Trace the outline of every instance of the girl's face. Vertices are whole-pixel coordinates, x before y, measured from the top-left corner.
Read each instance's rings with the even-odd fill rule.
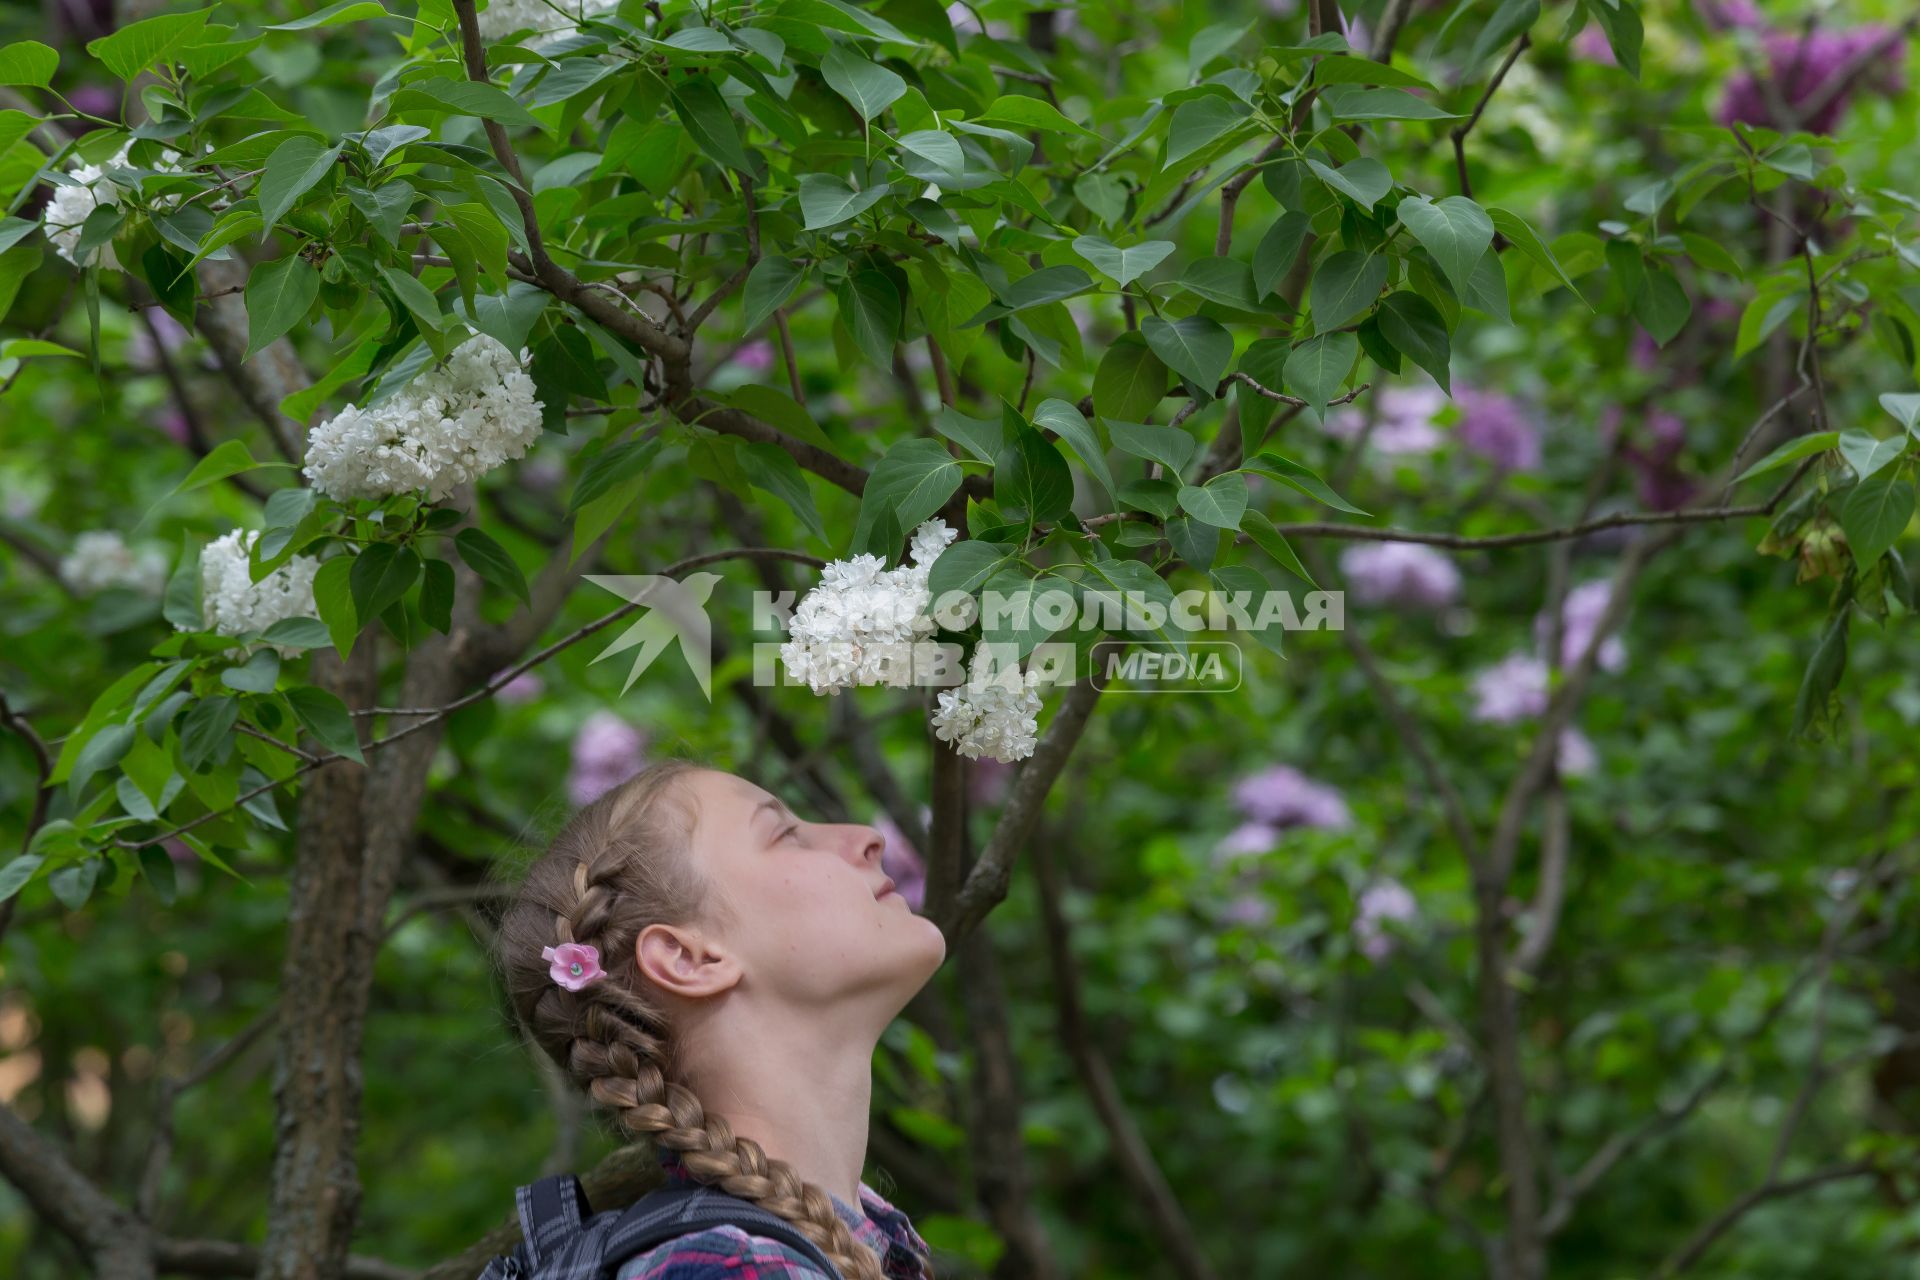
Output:
[[[939,968],[945,957],[945,938],[936,923],[916,913],[899,893],[890,891],[880,862],[886,838],[871,825],[810,823],[794,815],[779,798],[743,778],[718,770],[703,770],[680,779],[694,817],[690,853],[725,910],[710,911],[702,929],[719,961],[705,976],[730,986],[729,977],[793,1006],[834,1007],[866,997],[875,1008],[882,1028]]]

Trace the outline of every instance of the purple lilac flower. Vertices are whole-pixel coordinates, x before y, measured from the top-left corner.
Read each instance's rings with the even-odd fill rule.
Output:
[[[1394,949],[1394,940],[1382,925],[1386,921],[1410,922],[1418,917],[1418,904],[1412,893],[1401,883],[1390,877],[1385,877],[1364,889],[1358,898],[1356,914],[1351,927],[1361,952],[1374,962],[1384,959]]]
[[[1583,776],[1592,772],[1597,764],[1597,752],[1591,741],[1576,728],[1569,727],[1561,733],[1557,749],[1557,767],[1560,774],[1569,777]]]
[[[886,843],[882,856],[882,871],[894,880],[896,888],[916,913],[923,907],[926,885],[926,872],[924,860],[889,816],[883,813],[874,818],[872,825],[884,835]]]
[[[577,806],[586,804],[633,776],[644,764],[646,739],[642,731],[614,713],[602,709],[589,716],[577,734],[572,745],[572,765],[567,781],[569,798]]]
[[[1752,0],[1697,0],[1696,6],[1704,23],[1709,29],[1722,30],[1737,28],[1757,28],[1764,25],[1764,19]]]
[[[1274,848],[1282,833],[1281,828],[1266,822],[1255,820],[1244,822],[1224,837],[1214,846],[1213,857],[1216,864],[1227,863],[1244,857],[1268,853]]]
[[[528,670],[514,676],[495,691],[495,697],[501,702],[509,705],[524,703],[539,697],[544,690],[544,680],[535,672]]]
[[[1422,609],[1438,609],[1455,602],[1461,591],[1461,575],[1449,557],[1428,545],[1402,542],[1380,542],[1351,545],[1340,556],[1341,569],[1357,601],[1365,605],[1387,604]]]
[[[1905,41],[1896,39],[1867,71],[1838,92],[1831,92],[1832,84],[1890,33],[1887,27],[1873,24],[1844,31],[1816,29],[1806,33],[1775,31],[1764,36],[1768,75],[1780,97],[1796,115],[1816,99],[1825,99],[1817,110],[1796,122],[1776,120],[1766,92],[1750,72],[1731,78],[1715,115],[1719,123],[1730,126],[1737,122],[1783,130],[1791,124],[1819,133],[1831,133],[1856,89],[1867,86],[1891,94],[1904,89]]]
[[[177,409],[168,409],[159,415],[156,425],[168,438],[183,446],[188,445],[190,441],[190,425],[185,415]]]
[[[1295,827],[1344,828],[1351,823],[1350,811],[1338,789],[1313,780],[1287,764],[1275,764],[1243,777],[1234,786],[1232,794],[1234,802],[1244,816],[1282,830]]]
[[[1573,56],[1582,60],[1604,65],[1617,65],[1617,58],[1603,28],[1596,22],[1589,22],[1570,45]]]
[[[1542,714],[1547,704],[1548,671],[1544,662],[1528,654],[1517,651],[1476,675],[1472,684],[1475,703],[1472,713],[1474,719],[1484,723],[1507,724]]]
[[[1446,394],[1431,381],[1407,385],[1390,385],[1377,392],[1371,411],[1378,416],[1373,430],[1367,437],[1367,450],[1383,455],[1414,455],[1431,453],[1444,442],[1444,436],[1433,424],[1434,417],[1447,402]],[[1326,431],[1346,441],[1358,438],[1365,429],[1369,411],[1351,404],[1338,407],[1323,419]]]
[[[1600,578],[1583,583],[1568,591],[1562,610],[1560,666],[1570,668],[1577,662],[1592,642],[1611,596],[1611,580]],[[1597,660],[1598,668],[1611,672],[1618,671],[1624,663],[1626,654],[1624,643],[1618,635],[1611,635],[1601,642]],[[1543,646],[1547,643],[1550,621],[1544,613],[1535,618],[1536,642]]]
[[[1273,915],[1273,904],[1260,894],[1250,890],[1235,895],[1220,912],[1220,920],[1226,924],[1249,926],[1267,923]]]
[[[1461,411],[1456,431],[1460,442],[1468,449],[1486,458],[1502,471],[1532,471],[1540,465],[1543,456],[1539,429],[1519,401],[1501,393],[1462,387],[1453,396]]]
[[[757,374],[764,373],[772,369],[775,361],[774,350],[771,344],[765,340],[758,340],[748,343],[739,349],[733,357],[733,362],[746,371]]]

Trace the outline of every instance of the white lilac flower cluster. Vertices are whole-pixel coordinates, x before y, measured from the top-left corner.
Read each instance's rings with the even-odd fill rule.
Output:
[[[59,576],[76,594],[89,595],[111,587],[124,587],[147,595],[157,595],[163,592],[168,569],[166,557],[156,548],[144,547],[137,553],[129,548],[120,534],[112,530],[92,530],[78,534],[69,552],[59,563]]]
[[[363,409],[352,405],[310,430],[304,472],[315,488],[337,500],[376,498],[423,489],[430,501],[440,501],[458,486],[509,460],[521,458],[542,433],[542,406],[526,368],[531,354],[524,348],[517,357],[496,339],[480,333],[453,350],[443,365],[421,373],[411,384],[382,403]]]
[[[1037,670],[1022,671],[1015,661],[998,662],[982,659],[993,646],[977,645],[969,663],[969,676],[965,685],[940,692],[931,721],[936,737],[952,744],[958,754],[975,760],[984,756],[1005,762],[1031,756],[1037,743],[1037,717],[1043,702],[1035,687],[1043,677]]]
[[[249,553],[260,531],[234,529],[208,545],[201,555],[202,612],[204,628],[225,635],[264,631],[280,620],[291,617],[318,617],[313,584],[321,562],[312,555],[297,555],[256,583],[250,580]],[[284,659],[298,650],[276,644],[275,648]]]
[[[937,517],[921,523],[913,532],[906,563],[888,570],[882,557],[866,553],[827,564],[817,585],[799,602],[788,624],[789,639],[779,649],[785,670],[820,694],[860,685],[907,686],[915,675],[915,647],[937,631],[928,578],[933,564],[958,534]],[[936,735],[969,759],[990,758],[1004,763],[1030,756],[1036,743],[1040,672],[1020,670],[1017,661],[993,662],[985,644],[974,647],[965,684],[940,692],[931,722]]]
[[[107,175],[110,169],[131,167],[129,156],[132,145],[130,140],[114,157],[102,164],[83,164],[69,171],[70,182],[56,185],[43,215],[45,234],[60,254],[77,267],[84,268],[96,263],[108,269],[119,269],[120,265],[110,242],[91,249],[83,258],[77,254],[85,220],[101,205],[118,205],[122,196],[132,192]],[[162,161],[155,166],[157,172],[178,173],[186,170],[175,164]],[[171,207],[180,198],[176,195],[159,197],[154,203],[160,207]]]
[[[817,694],[859,685],[907,686],[912,676],[912,646],[935,633],[928,576],[934,562],[958,534],[935,517],[917,526],[912,537],[908,562],[889,570],[881,557],[866,552],[827,564],[818,585],[799,602],[788,625],[789,638],[780,648],[780,658],[791,676],[804,681]]]

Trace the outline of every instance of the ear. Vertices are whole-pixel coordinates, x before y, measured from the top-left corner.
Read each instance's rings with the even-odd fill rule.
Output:
[[[700,929],[654,923],[643,930],[636,942],[636,960],[640,975],[661,991],[690,999],[716,995],[734,986],[741,978],[740,966],[729,953],[715,946]]]

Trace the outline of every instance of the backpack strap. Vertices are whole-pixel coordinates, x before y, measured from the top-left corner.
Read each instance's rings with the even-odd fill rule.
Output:
[[[580,1180],[570,1172],[548,1176],[519,1187],[516,1193],[517,1210],[524,1237],[528,1262],[537,1265],[552,1254],[567,1240],[577,1234],[592,1212]]]
[[[626,1209],[608,1233],[604,1255],[608,1262],[617,1266],[665,1241],[724,1225],[734,1225],[753,1235],[772,1238],[800,1253],[823,1274],[841,1280],[843,1274],[815,1244],[786,1219],[751,1202],[709,1185],[666,1186],[652,1191]]]

